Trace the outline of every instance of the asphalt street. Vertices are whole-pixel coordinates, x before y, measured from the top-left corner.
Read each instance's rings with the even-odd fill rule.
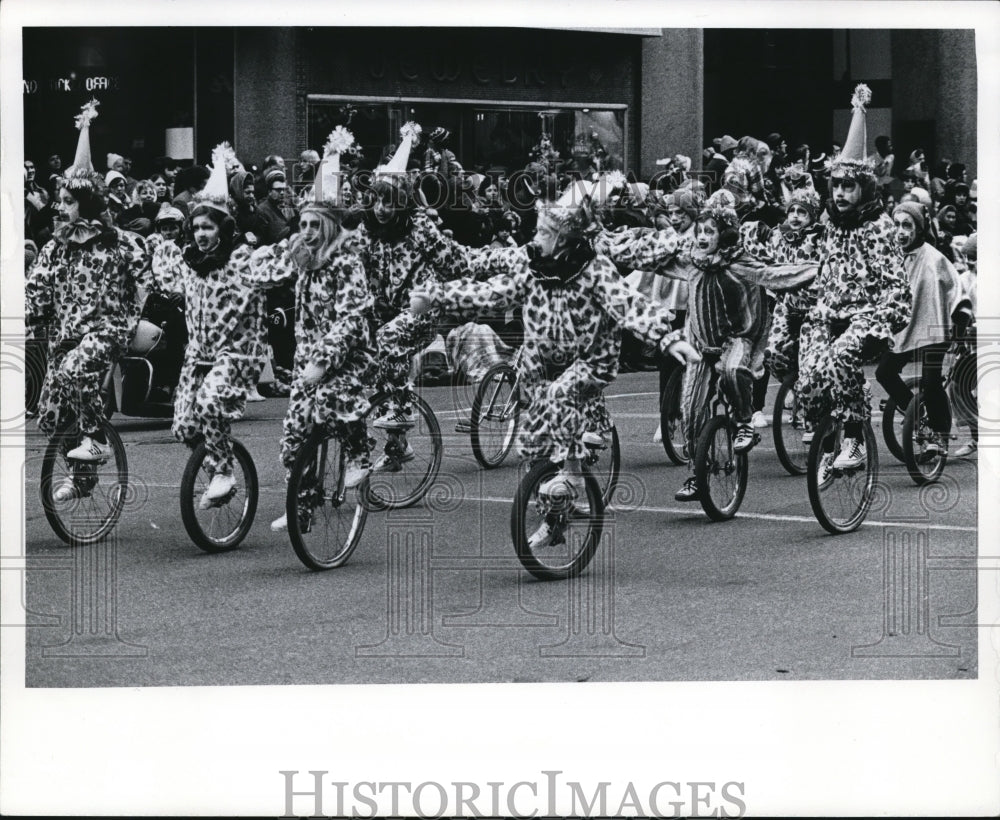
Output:
[[[712,524],[697,504],[680,504],[672,499],[687,470],[670,464],[652,436],[657,420],[656,373],[622,374],[607,394],[622,443],[622,489],[600,550],[586,573],[567,582],[537,582],[521,568],[509,540],[509,519],[517,472],[512,456],[501,469],[484,472],[473,459],[468,436],[454,433],[455,420],[472,404],[469,388],[429,388],[421,391],[439,416],[446,443],[441,478],[425,503],[410,510],[370,514],[361,543],[346,567],[314,573],[298,562],[285,535],[271,533],[268,523],[283,511],[284,485],[276,450],[286,399],[252,404],[234,431],[255,459],[262,488],[255,526],[239,549],[206,555],[189,541],[180,521],[178,489],[188,451],[170,437],[168,422],[115,416],[138,492],[110,538],[102,544],[71,551],[50,531],[37,496],[43,437],[33,428],[26,437],[26,685],[42,687],[458,682],[941,679],[976,678],[976,460],[952,459],[940,484],[919,489],[881,443],[881,491],[868,521],[855,534],[828,536],[811,514],[804,478],[791,477],[779,466],[768,429],[750,457],[750,487],[736,519]]]

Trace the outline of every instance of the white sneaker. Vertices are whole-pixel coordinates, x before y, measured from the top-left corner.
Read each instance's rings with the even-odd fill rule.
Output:
[[[373,427],[389,430],[403,430],[408,429],[414,426],[414,421],[412,413],[404,413],[400,411],[390,411],[373,422]]]
[[[353,489],[360,485],[373,469],[366,459],[354,459],[346,463],[344,482],[345,489]]]
[[[758,410],[753,413],[750,423],[753,428],[762,428],[770,426],[772,420],[764,414],[763,411]]]
[[[74,460],[89,462],[93,462],[107,460],[112,454],[112,449],[109,444],[97,442],[92,439],[88,436],[84,436],[79,446],[75,448],[67,453],[67,458]]]
[[[234,476],[230,474],[216,473],[213,477],[204,495],[210,502],[217,502],[229,495],[236,485],[236,480]]]
[[[834,471],[833,467],[834,463],[834,457],[832,453],[824,453],[821,458],[817,472],[818,488],[821,490],[828,486],[833,480]]]
[[[743,424],[738,424],[736,434],[733,440],[733,450],[737,453],[745,453],[752,449],[761,439],[760,435],[756,433],[751,425]]]
[[[662,443],[662,432],[661,425],[658,425],[654,433],[653,438],[653,443]]]
[[[976,453],[978,449],[978,444],[974,441],[970,441],[957,449],[954,455],[957,457],[967,457]]]
[[[551,545],[555,538],[556,531],[549,526],[548,522],[543,522],[537,530],[529,536],[528,541],[529,548],[533,550],[545,547]]]
[[[810,430],[807,430],[802,433],[802,438],[801,438],[803,445],[810,445],[814,438],[814,431]]]
[[[833,467],[840,470],[845,470],[857,468],[864,464],[866,460],[866,450],[862,441],[852,438],[845,438],[841,449],[833,463]]]
[[[55,488],[52,493],[53,500],[59,503],[63,503],[71,500],[77,497],[77,489],[73,479],[67,477],[62,480]]]
[[[788,391],[785,395],[783,405],[785,410],[792,410],[794,406],[794,399],[795,397],[793,391]]]
[[[586,494],[585,483],[582,476],[571,474],[562,468],[557,474],[543,484],[539,489],[540,494],[551,498],[564,497],[583,498]]]
[[[247,399],[248,402],[257,402],[264,401],[266,397],[260,394],[256,386],[249,391],[248,390]]]
[[[585,431],[581,437],[581,441],[586,447],[603,448],[607,446],[607,442],[605,438],[601,433],[592,431]]]
[[[270,523],[270,528],[272,532],[283,532],[287,531],[287,516],[284,514]]]

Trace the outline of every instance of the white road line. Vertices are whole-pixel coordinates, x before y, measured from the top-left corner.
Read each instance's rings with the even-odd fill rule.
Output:
[[[941,531],[962,532],[978,532],[978,528],[974,527],[953,526],[936,524],[922,524],[918,522],[883,522],[870,520],[861,526],[892,528],[915,528]],[[804,516],[739,512],[736,517],[758,520],[818,524],[815,518]],[[698,506],[688,506],[684,508],[642,506],[628,509],[626,513],[640,512],[649,513],[663,513],[681,515],[688,515],[698,510]],[[485,497],[465,497],[463,501],[512,504],[513,498]]]

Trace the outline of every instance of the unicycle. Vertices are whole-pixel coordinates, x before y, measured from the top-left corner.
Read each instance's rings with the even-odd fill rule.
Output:
[[[807,475],[808,494],[813,511],[820,524],[831,534],[844,534],[856,530],[866,518],[873,499],[879,468],[876,441],[870,422],[866,419],[862,424],[862,434],[866,452],[865,459],[857,466],[841,469],[834,466],[835,459],[841,449],[844,438],[844,423],[828,413],[817,425],[810,448]]]
[[[714,394],[712,414],[702,426],[695,448],[694,465],[699,494],[698,499],[707,516],[714,521],[728,520],[735,516],[743,500],[748,482],[748,461],[747,452],[735,452],[734,447],[737,427],[731,416],[729,405],[722,392],[718,390],[718,375],[713,367],[710,395]],[[760,440],[759,434],[754,433],[755,443]]]
[[[100,541],[112,531],[120,518],[128,492],[128,467],[125,449],[118,432],[104,419],[99,428],[111,449],[111,454],[106,458],[96,461],[81,461],[68,459],[65,455],[80,444],[82,436],[78,423],[74,421],[64,426],[50,439],[43,456],[40,487],[41,501],[46,518],[56,535],[68,545],[74,547],[89,545]],[[58,500],[54,497],[59,488],[65,488],[65,498]]]
[[[493,366],[486,373],[478,385],[472,406],[469,427],[472,451],[479,464],[486,469],[493,469],[501,465],[510,451],[515,440],[520,418],[520,403],[516,365],[502,363]]]
[[[683,467],[687,462],[687,456],[684,437],[681,406],[683,379],[685,370],[682,365],[674,368],[667,380],[660,401],[660,428],[662,440],[662,445],[667,456],[675,464]]]
[[[344,488],[344,479],[347,460],[340,441],[323,425],[317,425],[299,451],[289,477],[286,501],[286,516],[289,537],[296,555],[308,568],[318,571],[344,566],[360,541],[369,509],[359,501],[359,494],[368,490],[363,483],[361,490]]]
[[[604,520],[604,506],[598,481],[584,462],[582,467],[585,491],[582,496],[565,495],[549,496],[540,492],[540,487],[555,476],[561,466],[548,460],[540,460],[532,465],[518,486],[511,510],[511,535],[517,557],[528,573],[541,580],[558,580],[576,576],[585,569],[592,559],[600,542]]]
[[[250,454],[238,440],[232,438],[234,487],[225,497],[211,501],[204,497],[215,471],[206,462],[208,454],[204,441],[200,440],[194,446],[183,473],[180,491],[180,504],[182,520],[189,536],[198,547],[210,554],[234,549],[241,543],[252,527],[257,507],[259,491],[256,469]]]
[[[371,407],[367,415],[369,434],[376,442],[372,452],[376,460],[371,473],[362,486],[360,496],[362,502],[371,512],[410,507],[422,500],[434,482],[440,469],[443,447],[441,432],[437,419],[429,405],[417,393],[409,392],[407,400],[413,408],[413,422],[405,428],[387,430],[374,427],[369,421],[388,412],[391,400],[387,393],[380,393],[371,398]]]
[[[605,507],[610,506],[620,475],[621,454],[619,437],[615,426],[611,425],[610,429],[601,434],[585,433],[581,438],[586,451],[583,462],[597,481],[601,494],[602,502]]]
[[[804,475],[807,470],[809,446],[808,442],[803,442],[803,436],[809,430],[795,386],[798,374],[788,374],[778,389],[773,408],[772,430],[776,454],[781,464],[789,474],[795,476]]]

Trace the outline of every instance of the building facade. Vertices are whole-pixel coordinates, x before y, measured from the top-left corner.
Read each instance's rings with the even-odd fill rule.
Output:
[[[699,168],[702,149],[714,136],[781,133],[791,146],[807,142],[815,155],[846,135],[851,91],[857,82],[868,82],[875,94],[869,118],[869,151],[878,133],[892,136],[901,163],[916,146],[932,158],[963,160],[975,177],[977,88],[974,30],[645,29],[623,30],[436,28],[238,28],[26,29],[24,33],[25,152],[38,163],[53,152],[70,161],[76,136],[67,125],[91,93],[103,103],[91,133],[98,164],[106,151],[132,155],[139,173],[157,157],[173,152],[182,161],[208,162],[212,146],[227,138],[247,162],[258,163],[269,153],[295,157],[306,147],[319,149],[333,125],[349,123],[365,151],[365,164],[372,166],[398,137],[399,125],[413,118],[427,130],[441,125],[451,132],[451,148],[467,170],[494,171],[520,168],[544,131],[564,158],[582,157],[598,145],[607,162],[649,178],[658,158],[685,153]]]

